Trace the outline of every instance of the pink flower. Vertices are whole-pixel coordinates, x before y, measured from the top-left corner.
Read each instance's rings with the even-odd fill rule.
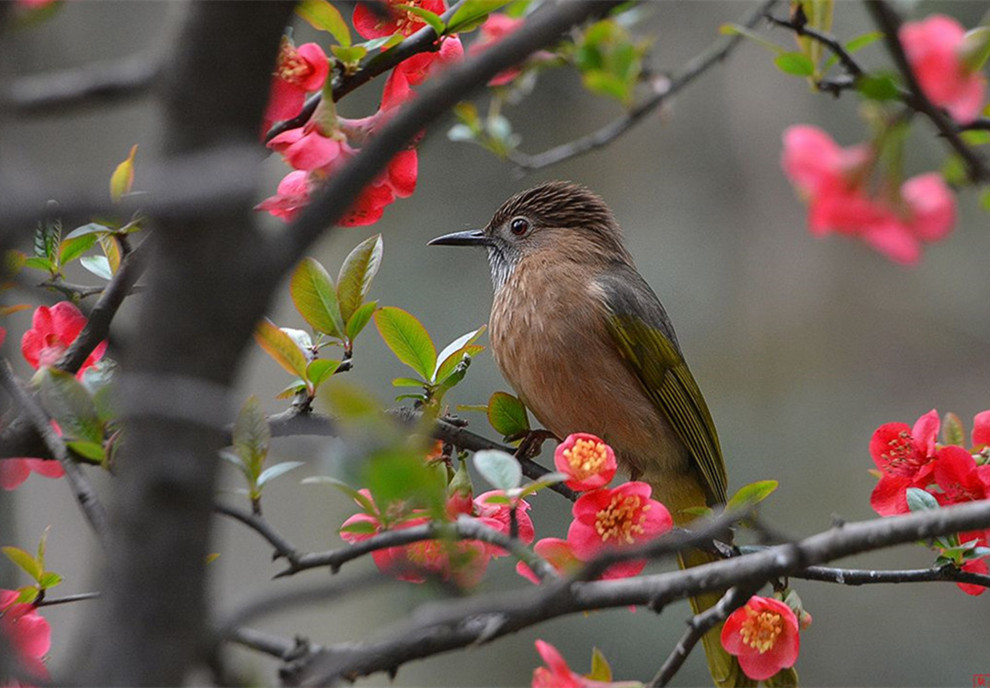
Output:
[[[435,52],[422,52],[408,58],[395,67],[394,72],[400,72],[406,79],[409,86],[417,86],[424,82],[428,76],[434,75],[443,67],[461,59],[464,53],[462,42],[458,36],[449,36],[441,39],[439,47]]]
[[[367,3],[360,2],[356,4],[352,18],[355,31],[365,39],[385,37],[398,33],[408,36],[427,24],[420,18],[400,5],[406,5],[421,8],[437,14],[442,14],[445,9],[443,0],[389,0],[378,4],[381,14],[368,7]]]
[[[798,658],[800,643],[798,620],[788,605],[776,599],[757,596],[753,596],[746,605],[734,611],[726,620],[721,633],[721,642],[726,651],[736,656],[743,671],[749,678],[759,681],[768,679],[782,669],[792,667]]]
[[[629,482],[610,490],[603,488],[582,495],[575,503],[572,510],[574,518],[569,528],[567,538],[576,556],[583,561],[587,561],[605,548],[628,547],[651,539],[670,530],[673,525],[672,518],[664,505],[650,498],[652,488],[645,482]],[[608,569],[606,577],[625,577],[637,575],[646,566],[643,559],[615,564]]]
[[[329,166],[342,156],[348,156],[353,153],[345,141],[335,137],[324,135],[312,121],[304,127],[288,130],[272,138],[266,146],[281,154],[287,163],[295,169],[308,171]]]
[[[484,24],[480,27],[478,40],[472,44],[469,53],[475,55],[485,51],[521,26],[524,20],[520,18],[513,18],[501,13],[492,13],[486,20]],[[519,67],[513,67],[500,72],[488,82],[488,86],[501,86],[509,83],[517,77],[523,70]]]
[[[58,461],[29,458],[10,458],[8,459],[0,459],[0,489],[8,491],[14,490],[27,480],[32,471],[44,477],[51,478],[58,478],[64,476],[64,470]]]
[[[286,175],[278,185],[277,194],[264,200],[255,207],[256,210],[264,210],[286,222],[292,221],[304,207],[308,205],[310,199],[309,192],[308,176],[306,172],[301,170],[295,170]]]
[[[14,602],[18,596],[17,591],[0,590],[0,634],[4,635],[13,651],[14,657],[24,670],[40,680],[48,679],[48,673],[42,660],[50,649],[50,627],[47,621],[37,613],[36,608],[29,604],[18,604]]]
[[[289,37],[283,37],[271,86],[269,100],[264,117],[264,131],[268,130],[273,122],[292,118],[300,113],[307,93],[321,89],[329,73],[329,62],[325,53],[316,43],[307,43],[296,48]]]
[[[573,490],[586,491],[603,487],[611,481],[617,469],[617,463],[613,449],[597,436],[585,433],[575,433],[568,436],[555,450],[554,461],[556,469],[569,477],[564,484]]]
[[[23,356],[32,367],[36,368],[54,365],[61,357],[87,324],[87,319],[73,303],[62,301],[51,307],[41,306],[36,309],[32,318],[32,327],[22,337],[21,348]],[[106,349],[106,342],[101,342],[88,356],[79,370],[80,374],[101,359]]]
[[[940,424],[937,411],[933,409],[919,418],[912,428],[903,423],[888,423],[881,426],[874,432],[870,442],[870,453],[876,465],[883,473],[871,496],[871,505],[879,515],[886,516],[909,512],[906,495],[907,487],[919,487],[923,489],[931,482],[934,469],[936,442]]]
[[[978,465],[969,451],[954,445],[940,448],[934,466],[935,481],[942,492],[936,496],[941,504],[954,504],[987,499],[990,495],[990,464]]]
[[[484,518],[487,523],[506,535],[510,535],[512,507],[508,504],[502,503],[488,503],[492,497],[504,497],[505,493],[500,490],[493,490],[482,494],[474,499],[474,515]],[[517,528],[517,537],[526,544],[530,544],[535,539],[535,529],[531,519],[528,514],[530,507],[529,503],[524,500],[519,500],[515,509]],[[499,556],[506,554],[501,548],[493,548],[493,556]]]
[[[833,232],[861,237],[876,249],[896,262],[911,264],[920,260],[922,242],[935,242],[950,234],[956,218],[955,198],[937,173],[923,174],[907,180],[892,198],[871,195],[868,188],[869,175],[875,163],[873,152],[864,145],[841,149],[823,130],[807,125],[789,127],[784,134],[783,169],[794,185],[809,202],[809,228],[817,237]]]
[[[986,80],[980,72],[969,67],[962,57],[965,31],[959,23],[950,17],[936,14],[917,22],[905,22],[898,33],[910,65],[924,94],[936,105],[945,108],[956,121],[963,124],[971,122],[979,116],[985,99]]]
[[[557,649],[552,645],[539,639],[534,642],[545,666],[534,669],[531,685],[532,688],[624,688],[643,687],[640,682],[626,682],[598,681],[576,674],[568,665]]]

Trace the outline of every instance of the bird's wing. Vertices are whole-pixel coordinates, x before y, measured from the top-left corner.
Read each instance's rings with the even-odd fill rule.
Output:
[[[705,483],[706,490],[715,502],[723,504],[727,501],[727,480],[724,462],[713,421],[704,398],[681,353],[668,317],[652,289],[632,266],[618,265],[595,280],[601,289],[608,312],[607,327],[627,364],[640,381],[647,395],[668,421],[681,441],[688,449]]]

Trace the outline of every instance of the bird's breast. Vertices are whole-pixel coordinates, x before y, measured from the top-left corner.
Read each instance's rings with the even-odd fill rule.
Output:
[[[503,375],[542,425],[561,438],[573,432],[588,432],[599,436],[611,445],[625,468],[637,476],[660,471],[685,471],[688,464],[686,452],[666,421],[645,394],[638,379],[625,364],[606,327],[607,313],[590,271],[576,266],[551,267],[548,263],[534,259],[521,262],[495,296],[490,323],[490,334],[494,358]]]

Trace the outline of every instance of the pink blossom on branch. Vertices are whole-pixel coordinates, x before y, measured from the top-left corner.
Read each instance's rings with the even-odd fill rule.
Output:
[[[426,25],[425,21],[403,6],[412,6],[437,14],[442,14],[446,8],[443,0],[387,0],[383,3],[377,3],[375,8],[370,7],[369,3],[361,2],[356,4],[352,17],[352,21],[356,32],[366,39],[388,37],[398,32],[407,37]]]
[[[722,629],[721,642],[726,651],[736,656],[743,671],[749,678],[759,681],[768,679],[783,669],[792,667],[797,659],[800,647],[799,626],[796,616],[788,605],[776,599],[757,596],[753,596],[746,604],[729,615]]]
[[[552,645],[539,639],[534,642],[545,665],[534,669],[531,684],[532,688],[642,688],[643,683],[632,681],[614,682],[610,680],[601,681],[576,674],[568,665],[566,661],[557,649]]]
[[[13,652],[13,657],[23,669],[39,680],[46,680],[49,676],[43,661],[51,646],[51,631],[48,622],[38,614],[37,609],[31,604],[16,603],[18,591],[0,589],[0,633]]]
[[[75,305],[65,300],[50,307],[41,306],[36,309],[32,317],[32,327],[22,336],[21,349],[25,360],[34,368],[54,365],[71,345],[87,323],[87,319]],[[79,373],[96,364],[103,356],[107,346],[106,342],[101,342],[90,354],[80,368]]]
[[[944,15],[937,14],[916,22],[905,22],[898,33],[907,59],[923,93],[934,104],[945,109],[960,124],[970,123],[979,116],[986,98],[987,80],[980,72],[967,64],[963,56],[965,30],[957,21]]]
[[[869,184],[875,161],[872,149],[864,145],[847,148],[840,147],[823,131],[814,126],[798,125],[784,131],[782,166],[793,184],[809,202],[809,228],[817,237],[833,232],[859,237],[897,263],[914,264],[921,258],[921,243],[937,241],[948,235],[955,224],[956,214],[955,198],[939,175],[932,173],[916,176],[904,182],[896,193],[879,194],[872,191]]]
[[[556,449],[554,455],[555,468],[568,476],[565,485],[573,490],[586,491],[603,487],[611,481],[617,469],[616,457],[611,447],[598,437],[585,433],[575,433],[568,436]]]
[[[64,469],[58,461],[33,458],[9,458],[0,460],[0,489],[10,491],[15,489],[25,482],[32,472],[48,478],[59,478],[64,476]]]
[[[299,114],[302,109],[307,93],[317,91],[321,89],[329,73],[329,61],[321,47],[315,43],[306,43],[297,48],[288,37],[283,37],[270,89],[269,100],[264,117],[263,132],[267,131],[274,122],[289,119]]]
[[[936,442],[940,424],[938,413],[934,409],[919,418],[912,428],[906,424],[897,422],[884,424],[875,431],[870,441],[869,450],[875,464],[882,473],[881,477],[871,496],[871,505],[879,515],[886,516],[909,512],[905,494],[909,487],[925,488],[932,480],[936,455]]]

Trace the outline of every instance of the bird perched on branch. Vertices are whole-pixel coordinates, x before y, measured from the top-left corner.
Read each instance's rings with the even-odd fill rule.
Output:
[[[491,347],[499,369],[526,406],[543,425],[560,438],[579,431],[596,434],[613,447],[618,460],[632,478],[650,483],[654,496],[666,505],[678,525],[690,521],[686,508],[724,505],[727,497],[726,471],[716,431],[704,398],[685,361],[665,309],[635,267],[611,211],[597,195],[579,185],[551,181],[511,197],[496,212],[485,228],[448,234],[432,240],[431,245],[481,246],[487,249],[494,294],[490,323]],[[718,686],[755,685],[742,672],[737,661],[721,647],[718,626],[702,637],[713,679]],[[680,555],[681,567],[696,566],[718,558],[702,550],[689,550]],[[695,613],[714,605],[721,596],[714,592],[691,600]]]

